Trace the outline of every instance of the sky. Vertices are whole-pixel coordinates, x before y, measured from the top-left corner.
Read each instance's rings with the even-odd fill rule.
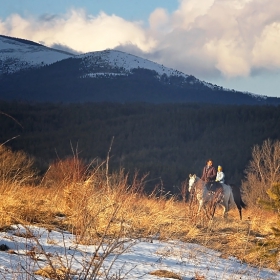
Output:
[[[227,280],[280,280],[280,272],[258,267],[251,267],[232,256],[224,257],[218,252],[196,244],[182,242],[174,240],[161,241],[155,237],[139,240],[125,240],[117,239],[115,243],[110,243],[97,250],[95,245],[80,245],[76,243],[76,237],[68,232],[59,231],[30,226],[12,225],[7,232],[0,232],[1,245],[8,250],[0,250],[0,277],[5,280],[22,279],[29,279],[33,273],[38,273],[51,264],[56,270],[63,266],[76,275],[76,279],[93,279],[93,277],[82,277],[82,273],[93,267],[92,263],[96,250],[98,257],[105,256],[98,279],[140,279],[144,280],[173,279],[165,277],[157,277],[150,274],[157,271],[168,271],[180,276],[182,280],[190,280],[199,279],[216,280],[220,279]],[[45,279],[35,274],[36,279]],[[25,236],[33,236],[31,239]],[[106,273],[110,277],[105,277]]]
[[[30,0],[0,0],[0,34],[27,39],[55,48],[69,51],[73,53],[83,53],[108,49],[116,49],[145,58],[194,76],[199,79],[227,88],[280,98],[280,9],[279,0],[145,0],[50,0],[46,1]]]

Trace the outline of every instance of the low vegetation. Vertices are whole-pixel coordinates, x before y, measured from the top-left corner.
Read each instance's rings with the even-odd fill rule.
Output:
[[[151,192],[145,193],[145,176],[140,177],[136,174],[131,176],[121,169],[116,172],[109,172],[108,160],[101,163],[97,161],[86,164],[76,154],[71,158],[54,162],[39,181],[30,164],[30,159],[22,153],[18,154],[13,152],[2,145],[1,149],[0,216],[0,227],[3,232],[14,224],[30,225],[34,224],[45,227],[50,230],[59,228],[75,233],[78,244],[97,244],[114,239],[120,242],[122,238],[148,238],[152,241],[154,237],[164,240],[173,239],[188,242],[195,242],[222,252],[224,257],[233,256],[252,265],[279,269],[278,258],[278,238],[277,234],[279,206],[279,184],[268,190],[268,195],[273,199],[274,203],[270,208],[265,209],[251,201],[249,209],[243,213],[244,220],[240,222],[237,208],[230,210],[228,219],[223,219],[219,208],[214,219],[210,221],[202,214],[196,217],[197,205],[183,201],[174,195],[169,195],[162,190],[160,185],[155,187]],[[18,169],[22,168],[25,172],[16,172],[12,169],[6,174],[6,163],[14,161],[19,163]],[[108,250],[108,254],[121,244],[112,242]],[[263,144],[273,147],[279,142],[273,143],[269,142]]]

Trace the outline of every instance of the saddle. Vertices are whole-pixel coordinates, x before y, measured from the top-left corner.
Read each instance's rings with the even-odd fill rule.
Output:
[[[207,182],[206,185],[207,191],[208,189],[208,194],[212,196],[212,204],[213,206],[218,203],[222,202],[224,195],[224,191],[221,183],[217,182]]]
[[[212,181],[214,182],[207,182],[206,185],[207,190],[210,192],[216,193],[219,190],[223,190],[222,184],[218,182]]]

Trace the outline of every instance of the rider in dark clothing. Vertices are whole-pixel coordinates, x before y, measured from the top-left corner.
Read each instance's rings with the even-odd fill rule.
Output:
[[[206,185],[207,189],[214,192],[215,191],[219,188],[221,188],[221,185],[217,182],[215,182],[216,178],[217,172],[214,166],[213,167],[213,162],[210,158],[207,162],[206,166],[203,169],[203,171],[201,179],[206,182],[207,182]]]
[[[203,171],[201,179],[206,182],[214,182],[216,178],[217,173],[215,167],[213,166],[213,162],[210,158],[207,162],[206,166],[203,169]]]

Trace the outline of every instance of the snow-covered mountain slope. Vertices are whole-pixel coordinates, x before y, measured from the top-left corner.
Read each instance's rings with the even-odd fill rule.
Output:
[[[13,73],[20,70],[32,67],[38,67],[50,64],[73,56],[72,54],[45,47],[45,46],[31,42],[26,40],[22,40],[0,35],[0,75],[4,73]]]
[[[172,77],[181,77],[181,84],[200,84],[214,90],[222,90],[235,91],[202,81],[192,76],[171,68],[166,67],[155,62],[117,50],[108,50],[92,52],[80,55],[75,55],[43,46],[43,45],[27,40],[0,35],[0,75],[6,73],[13,73],[23,69],[29,68],[40,67],[72,57],[81,60],[80,66],[79,70],[83,73],[82,77],[90,77],[94,78],[103,76],[106,77],[126,76],[132,73],[133,69],[145,69],[155,71],[158,79],[164,76],[168,78]],[[254,96],[257,98],[260,96]]]
[[[80,66],[80,70],[83,74],[82,77],[98,78],[99,77],[107,77],[113,78],[119,76],[127,76],[135,71],[135,69],[144,69],[148,70],[153,71],[154,76],[160,80],[165,82],[166,84],[170,84],[169,77],[178,78],[177,85],[200,85],[215,90],[224,90],[223,88],[200,80],[191,75],[188,75],[175,69],[169,68],[157,63],[131,54],[116,50],[105,50],[103,51],[97,51],[75,56],[74,58],[81,60]]]
[[[280,99],[267,97],[245,92],[239,92],[232,89],[228,89],[200,80],[193,76],[137,56],[120,51],[111,49],[76,55],[50,48],[28,40],[0,35],[0,76],[1,80],[0,91],[0,99],[12,99],[49,101],[70,102],[90,101],[95,102],[107,101],[112,102],[151,102],[155,103],[180,102],[196,102],[226,104],[280,104]],[[15,73],[24,69],[31,69],[17,75],[15,84]],[[40,87],[40,95],[37,94]],[[33,79],[36,74],[36,80]]]
[[[111,73],[113,74],[117,74],[116,71],[120,74],[129,74],[134,69],[142,68],[154,71],[156,71],[159,76],[165,74],[168,76],[181,76],[186,78],[190,76],[176,70],[172,69],[146,59],[141,58],[121,51],[115,50],[103,50],[105,51],[100,51],[88,53],[76,56],[76,58],[81,58],[83,62],[83,68],[88,70],[87,76],[93,76]],[[100,69],[100,73],[91,73],[90,71],[93,66]],[[101,70],[105,69],[106,72]]]
[[[102,51],[97,51],[75,56],[74,58],[82,59],[81,68],[85,74],[84,73],[83,77],[92,77],[92,78],[104,76],[112,76],[111,77],[131,74],[132,70],[141,68],[151,70],[156,72],[158,78],[164,75],[167,77],[179,77],[183,78],[182,84],[198,84],[203,85],[213,90],[231,91],[234,92],[236,91],[232,89],[227,89],[198,79],[191,75],[188,75],[184,73],[174,69],[166,67],[157,63],[131,54],[116,50],[106,50]],[[268,96],[263,96],[248,92],[243,93],[253,97],[257,99],[266,99]]]
[[[181,76],[186,78],[190,76],[173,69],[165,67],[162,65],[127,53],[115,50],[108,50],[92,52],[80,55],[75,55],[50,48],[44,46],[27,40],[0,35],[0,74],[5,73],[13,73],[22,69],[33,67],[38,67],[54,63],[71,57],[83,60],[81,66],[85,72],[86,70],[88,78],[89,76],[95,77],[97,75],[120,74],[118,75],[129,74],[134,69],[141,68],[156,71],[159,76],[165,74],[168,76]],[[97,74],[96,69],[100,70]]]

